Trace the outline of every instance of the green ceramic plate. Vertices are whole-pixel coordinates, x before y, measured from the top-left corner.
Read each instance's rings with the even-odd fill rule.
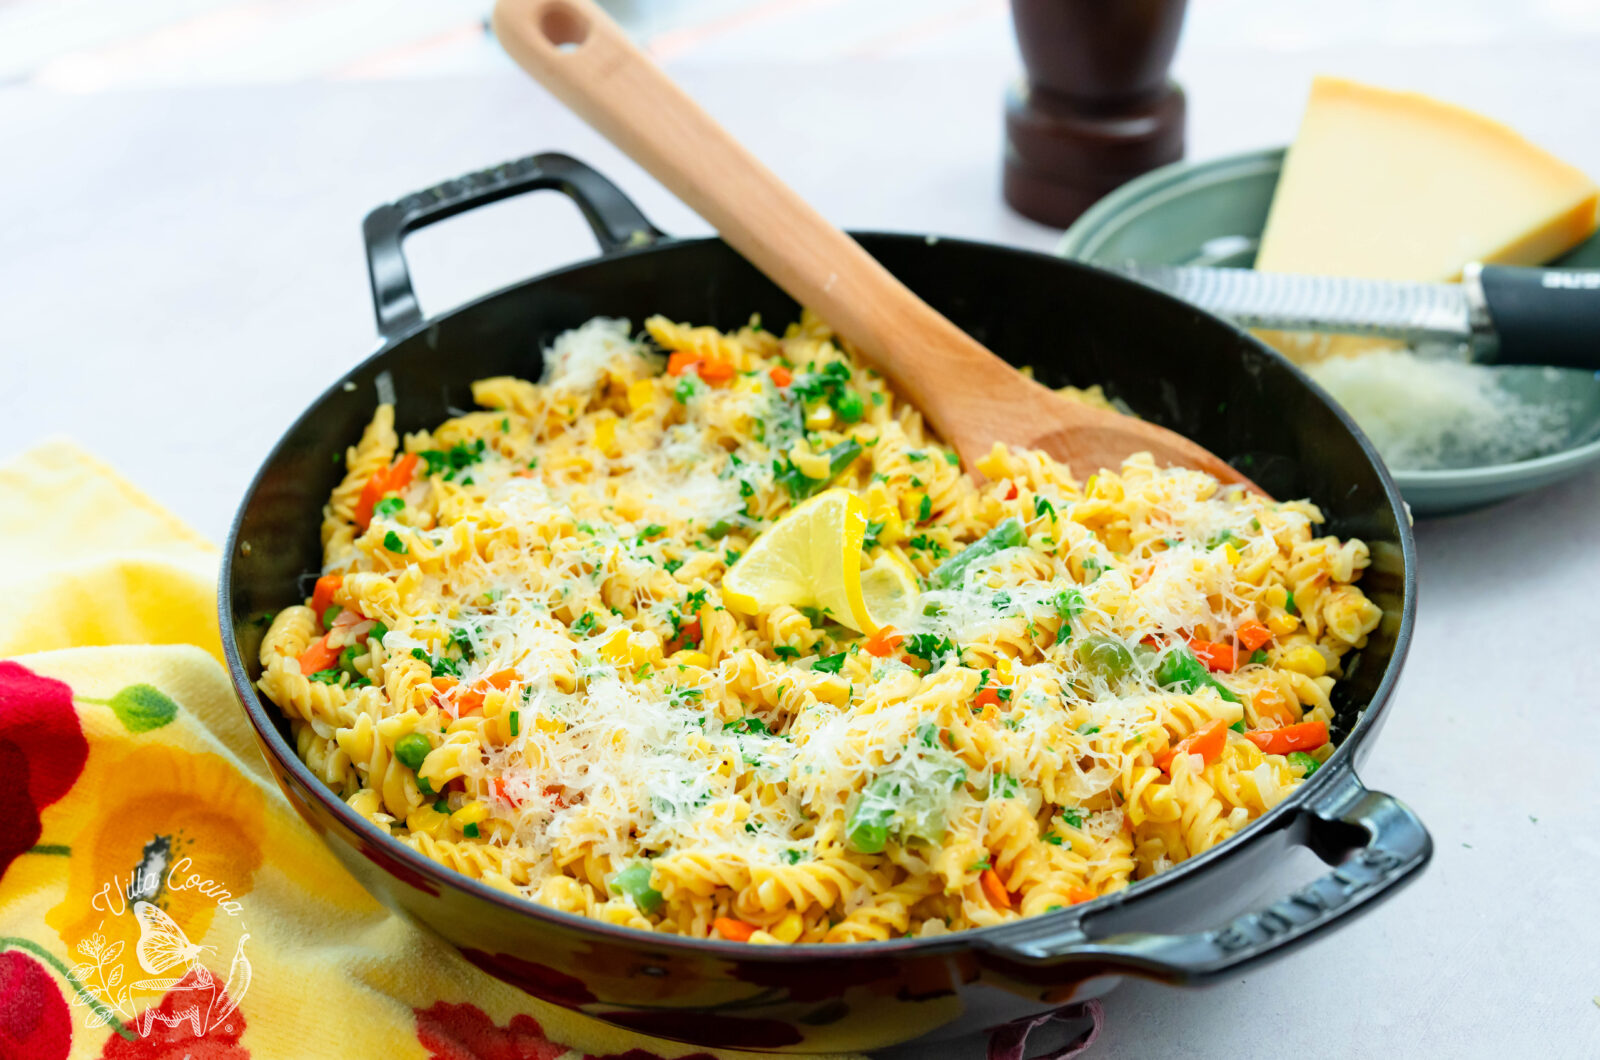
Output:
[[[1251,266],[1285,154],[1281,149],[1232,156],[1203,163],[1179,163],[1158,169],[1119,188],[1086,212],[1065,234],[1057,253],[1093,264],[1110,266],[1132,263]],[[1574,475],[1600,462],[1600,376],[1585,371],[1508,367],[1498,369],[1507,388],[1525,399],[1565,410],[1568,436],[1554,450],[1512,463],[1429,471],[1390,469],[1416,515],[1441,515],[1487,505]],[[1600,236],[1594,237],[1554,264],[1572,267],[1600,267]]]

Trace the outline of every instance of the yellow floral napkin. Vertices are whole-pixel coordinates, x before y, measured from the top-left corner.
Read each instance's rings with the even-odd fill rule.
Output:
[[[0,1060],[90,1057],[189,1060],[381,1056],[388,1060],[552,1060],[574,1056],[635,1060],[749,1056],[641,1038],[529,997],[475,970],[438,938],[386,910],[356,884],[284,800],[268,773],[222,667],[214,601],[217,549],[69,442],[53,441],[0,468],[0,717],[0,973]]]

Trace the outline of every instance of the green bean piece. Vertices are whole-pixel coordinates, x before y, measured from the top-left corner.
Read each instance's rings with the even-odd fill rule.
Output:
[[[612,877],[610,886],[613,890],[629,897],[641,912],[648,914],[659,908],[663,899],[662,894],[651,886],[652,867],[646,859],[633,862]]]
[[[1236,703],[1241,702],[1238,696],[1215,679],[1187,646],[1176,646],[1158,662],[1155,676],[1158,683],[1164,687],[1191,694],[1203,687],[1212,687],[1225,700]]]
[[[1027,544],[1027,535],[1019,519],[1015,517],[1009,517],[998,524],[981,538],[944,562],[929,575],[928,582],[931,588],[944,589],[959,585],[963,580],[968,568],[1007,549],[1021,547]]]
[[[864,414],[864,403],[859,394],[848,390],[841,393],[833,405],[834,411],[845,423],[854,423],[859,421]]]
[[[1295,751],[1287,754],[1287,760],[1290,765],[1300,767],[1303,771],[1303,776],[1308,778],[1317,771],[1321,763],[1312,755],[1303,751]]]

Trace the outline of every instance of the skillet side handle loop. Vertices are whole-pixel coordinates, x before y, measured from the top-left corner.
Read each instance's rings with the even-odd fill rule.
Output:
[[[1264,909],[1242,915],[1219,928],[1190,934],[1124,933],[1092,941],[1079,930],[989,946],[996,957],[1025,966],[1082,963],[1114,971],[1121,970],[1177,984],[1201,985],[1224,979],[1260,962],[1283,956],[1350,916],[1370,910],[1414,877],[1432,856],[1432,840],[1422,822],[1408,807],[1390,795],[1366,789],[1351,771],[1304,811],[1307,827],[1305,842],[1322,860],[1335,866],[1332,871]]]
[[[412,231],[481,206],[535,190],[554,189],[576,202],[605,254],[651,243],[665,237],[620,190],[600,173],[571,157],[556,152],[528,156],[449,180],[372,210],[362,222],[377,329],[387,342],[420,324],[423,319],[402,249],[403,240]]]

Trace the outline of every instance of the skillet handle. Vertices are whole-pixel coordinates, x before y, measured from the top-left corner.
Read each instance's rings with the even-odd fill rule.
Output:
[[[555,189],[576,202],[606,255],[665,237],[615,185],[589,166],[561,153],[546,153],[528,156],[449,180],[374,209],[364,218],[363,231],[378,331],[385,340],[391,340],[419,325],[423,319],[400,244],[410,232],[475,208],[534,190]]]
[[[1302,811],[1305,827],[1301,841],[1326,862],[1336,866],[1331,872],[1261,910],[1242,915],[1219,928],[1190,934],[1124,933],[1093,940],[1087,934],[1095,913],[1087,911],[1082,924],[1031,935],[1000,936],[984,947],[996,957],[1025,966],[1059,966],[1082,963],[1101,969],[1128,972],[1177,984],[1198,985],[1214,982],[1258,963],[1287,954],[1345,918],[1369,910],[1415,876],[1432,856],[1432,839],[1413,811],[1392,796],[1366,789],[1349,770]]]

